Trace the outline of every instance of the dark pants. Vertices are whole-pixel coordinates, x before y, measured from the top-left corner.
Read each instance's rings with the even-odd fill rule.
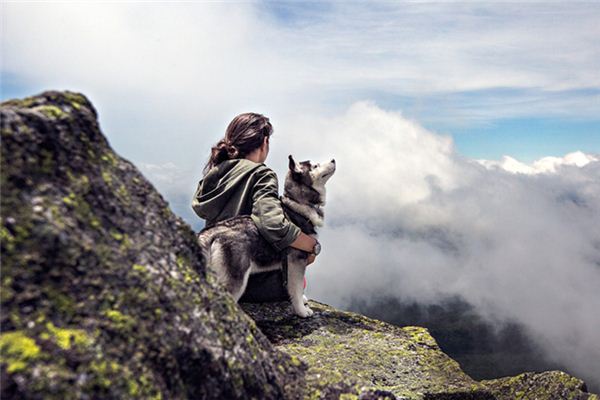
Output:
[[[277,270],[253,274],[249,276],[247,287],[239,302],[257,303],[270,302],[288,301],[290,300],[287,289],[284,285],[283,275],[281,270]]]

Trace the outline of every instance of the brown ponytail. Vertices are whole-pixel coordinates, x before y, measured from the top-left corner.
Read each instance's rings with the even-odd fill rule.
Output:
[[[212,167],[217,165],[226,160],[239,158],[243,158],[248,154],[261,146],[265,137],[270,137],[274,131],[268,117],[255,113],[244,113],[237,116],[231,121],[226,130],[225,137],[217,142],[217,144],[211,148],[211,153],[208,161],[204,168],[203,173],[206,174]]]

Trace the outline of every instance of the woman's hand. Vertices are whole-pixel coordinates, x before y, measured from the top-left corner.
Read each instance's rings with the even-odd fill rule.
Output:
[[[307,261],[308,259],[307,266],[311,264],[315,261],[316,257],[316,255],[312,253],[308,255]]]

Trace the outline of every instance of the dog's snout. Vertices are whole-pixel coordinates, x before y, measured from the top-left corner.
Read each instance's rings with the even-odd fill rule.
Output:
[[[333,159],[332,158],[331,163],[335,164],[335,159]]]

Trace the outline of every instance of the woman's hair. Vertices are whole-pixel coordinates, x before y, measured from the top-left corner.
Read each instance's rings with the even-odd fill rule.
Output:
[[[231,121],[226,130],[225,137],[219,141],[216,145],[211,148],[211,154],[203,172],[206,174],[213,166],[217,165],[226,160],[230,159],[243,158],[248,154],[261,146],[265,137],[270,137],[274,131],[268,117],[255,113],[244,113],[237,116]]]

